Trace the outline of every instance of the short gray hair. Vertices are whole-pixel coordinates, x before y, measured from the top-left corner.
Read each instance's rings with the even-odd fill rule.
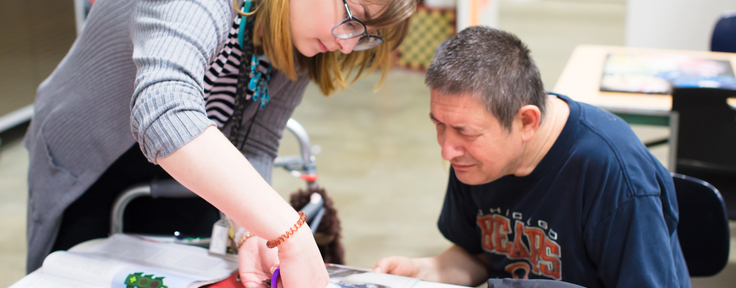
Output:
[[[540,110],[543,118],[545,114],[546,94],[544,90],[539,71],[531,57],[529,49],[515,35],[489,27],[475,26],[465,29],[446,41],[437,53],[428,69],[425,81],[426,85],[444,95],[467,95],[480,98],[485,104],[488,112],[495,116],[506,130],[510,130],[514,118],[523,105],[536,105]]]

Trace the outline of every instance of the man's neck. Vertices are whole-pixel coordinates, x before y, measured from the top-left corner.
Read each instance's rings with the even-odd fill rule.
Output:
[[[569,107],[566,102],[559,98],[551,95],[547,100],[548,113],[540,125],[537,131],[530,141],[527,142],[522,153],[522,161],[519,167],[513,175],[521,177],[531,174],[536,167],[552,147],[561,133],[567,121],[570,112]]]

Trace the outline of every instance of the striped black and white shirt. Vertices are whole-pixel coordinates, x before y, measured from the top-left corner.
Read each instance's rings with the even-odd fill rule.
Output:
[[[205,73],[204,84],[204,96],[206,103],[205,107],[209,118],[215,122],[218,128],[222,128],[232,115],[235,100],[241,55],[241,48],[238,39],[238,33],[240,26],[242,17],[236,17],[230,30],[228,40],[216,59]],[[265,74],[271,65],[269,61],[266,57],[262,57],[259,63],[258,69]],[[252,99],[253,91],[246,88],[246,100]],[[254,77],[253,73],[251,72],[250,78]]]

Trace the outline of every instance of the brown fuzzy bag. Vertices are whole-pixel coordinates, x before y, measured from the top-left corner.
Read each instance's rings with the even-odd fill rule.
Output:
[[[345,264],[345,256],[344,248],[341,241],[341,227],[333,201],[326,194],[324,188],[309,188],[306,190],[300,189],[296,192],[292,193],[290,197],[290,203],[296,210],[300,210],[310,201],[310,197],[313,193],[317,193],[321,195],[324,201],[325,213],[314,235],[317,244],[325,263]]]

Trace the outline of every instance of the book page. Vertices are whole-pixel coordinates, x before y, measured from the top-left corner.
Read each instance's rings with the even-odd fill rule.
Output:
[[[331,283],[340,288],[458,288],[466,286],[461,286],[446,284],[422,281],[420,279],[382,273],[376,273],[366,269],[352,267],[343,265],[331,264],[327,264],[326,266],[330,279]]]
[[[71,279],[77,281],[105,287],[109,287],[111,281],[118,272],[131,264],[113,259],[107,259],[97,255],[80,255],[74,252],[56,251],[46,257],[40,270],[45,274],[54,275],[58,277]]]
[[[105,288],[110,286],[100,286],[74,280],[44,273],[40,270],[37,270],[26,276],[19,281],[10,286],[9,288],[29,288],[44,287],[67,288]]]
[[[122,235],[114,235],[98,243],[69,251],[56,251],[47,256],[41,268],[14,284],[13,288],[40,287],[74,287],[91,288],[110,287],[114,288],[141,287],[163,287],[176,288],[197,287],[225,279],[238,269],[237,256],[229,255],[224,257],[209,255],[207,249],[179,244],[153,242],[137,237]]]
[[[110,258],[102,255],[75,252],[57,251],[48,256],[40,270],[43,274],[56,277],[57,283],[66,283],[68,279],[74,282],[83,282],[94,287],[103,287],[122,288],[131,287],[128,285],[139,286],[145,283],[156,283],[160,285],[148,285],[152,287],[161,287],[165,285],[170,288],[183,288],[188,287],[199,279],[181,274]],[[62,287],[58,284],[48,286],[33,286],[36,287]]]
[[[120,234],[116,234],[89,249],[83,253],[103,255],[109,258],[117,259],[150,267],[157,267],[167,271],[177,272],[179,274],[188,275],[199,280],[221,280],[226,278],[238,269],[237,257],[233,255],[227,255],[223,257],[210,255],[207,249],[179,244],[151,242],[137,237]]]

